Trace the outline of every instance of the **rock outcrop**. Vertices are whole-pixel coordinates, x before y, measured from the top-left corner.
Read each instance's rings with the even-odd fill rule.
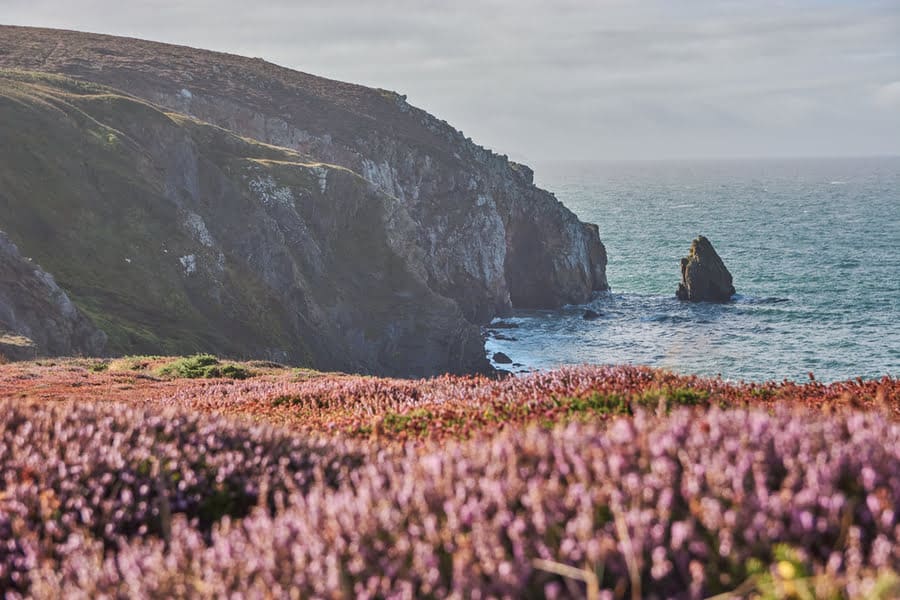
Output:
[[[18,360],[44,356],[96,355],[105,351],[106,335],[97,329],[89,319],[79,311],[50,275],[27,259],[21,256],[18,249],[4,233],[0,231],[0,355],[7,359]]]
[[[493,356],[493,360],[498,364],[508,365],[513,363],[512,359],[509,356],[502,352],[496,352]]]
[[[676,292],[677,298],[684,301],[699,302],[727,302],[736,293],[733,283],[732,276],[707,238],[699,235],[692,243],[688,256],[681,259],[681,270],[682,280]]]

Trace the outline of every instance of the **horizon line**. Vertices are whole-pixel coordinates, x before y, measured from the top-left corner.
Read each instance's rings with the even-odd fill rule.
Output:
[[[543,158],[528,158],[518,159],[512,156],[508,159],[514,162],[539,163],[547,164],[552,163],[609,163],[690,162],[732,162],[828,160],[900,159],[900,152],[893,154],[865,154],[843,155],[758,155],[736,156],[714,156],[654,157],[618,157],[614,158],[604,157],[597,158],[583,157]]]

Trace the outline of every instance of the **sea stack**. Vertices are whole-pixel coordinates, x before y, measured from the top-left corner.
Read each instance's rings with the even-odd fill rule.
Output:
[[[732,276],[708,239],[702,235],[693,240],[688,256],[681,259],[681,268],[682,280],[676,292],[677,298],[684,301],[699,302],[727,302],[735,293]]]

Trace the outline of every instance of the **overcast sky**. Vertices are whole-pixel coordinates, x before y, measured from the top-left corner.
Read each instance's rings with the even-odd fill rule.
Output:
[[[131,36],[245,54],[316,74],[407,93],[410,102],[447,120],[476,141],[519,160],[853,155],[900,154],[900,0],[739,0],[444,0],[279,0],[275,1],[219,0],[0,0],[0,23],[47,26]]]

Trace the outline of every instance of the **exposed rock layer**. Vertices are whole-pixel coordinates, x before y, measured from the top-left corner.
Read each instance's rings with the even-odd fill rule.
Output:
[[[692,243],[688,256],[681,259],[681,268],[682,280],[675,294],[680,300],[696,302],[727,302],[736,293],[733,283],[732,276],[707,238],[699,235]]]

